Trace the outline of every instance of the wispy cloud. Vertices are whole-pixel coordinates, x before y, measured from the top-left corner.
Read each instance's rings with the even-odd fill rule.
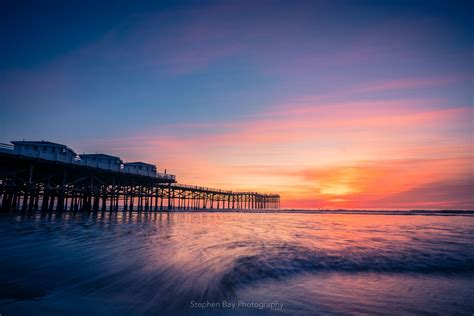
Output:
[[[433,183],[454,188],[456,183],[474,178],[472,167],[474,161],[471,140],[457,137],[472,131],[472,107],[464,106],[442,108],[443,100],[430,99],[378,100],[321,104],[308,102],[312,98],[305,98],[305,102],[276,105],[274,110],[230,122],[181,124],[179,128],[187,131],[178,135],[159,136],[160,130],[145,130],[142,134],[113,140],[105,140],[101,147],[128,154],[130,159],[147,159],[178,174],[180,181],[236,189],[274,191],[282,193],[286,207],[316,206],[323,207],[370,207],[374,205],[390,208],[430,207],[443,208],[451,204],[463,208],[468,208],[468,197],[462,200],[441,199],[447,195],[431,200],[429,194],[411,200],[409,192],[428,192]],[[392,196],[407,197],[397,204]]]
[[[448,76],[430,77],[408,78],[390,80],[365,84],[354,88],[352,92],[357,93],[370,93],[383,91],[404,90],[420,88],[425,87],[431,87],[451,85],[460,82],[474,80],[474,75],[459,75],[457,76]]]
[[[19,68],[0,69],[0,98],[4,130],[13,135],[49,133],[81,151],[102,151],[121,156],[126,160],[140,160],[156,163],[159,169],[175,173],[181,182],[225,188],[281,192],[285,206],[358,207],[446,207],[471,207],[465,193],[472,178],[473,137],[472,70],[472,41],[462,25],[424,11],[411,15],[381,5],[376,15],[349,3],[315,2],[225,1],[191,5],[167,5],[154,12],[144,12],[122,19],[101,35],[96,34],[78,47],[69,47],[45,62]],[[442,188],[450,194],[435,193]]]

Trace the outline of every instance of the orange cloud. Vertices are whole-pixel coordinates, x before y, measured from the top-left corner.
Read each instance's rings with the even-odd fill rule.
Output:
[[[238,190],[256,190],[266,192],[279,192],[282,196],[282,207],[367,208],[449,208],[471,208],[471,200],[466,194],[469,190],[474,191],[472,184],[474,159],[472,137],[473,128],[472,121],[473,108],[468,106],[443,107],[444,101],[435,99],[373,100],[332,103],[311,103],[310,98],[301,102],[291,103],[276,107],[271,111],[231,122],[180,124],[180,135],[163,134],[160,129],[143,131],[143,134],[112,140],[105,140],[100,148],[109,148],[112,153],[128,153],[125,159],[150,161],[157,164],[159,168],[177,174],[179,182]],[[434,191],[442,187],[451,192],[442,194]]]

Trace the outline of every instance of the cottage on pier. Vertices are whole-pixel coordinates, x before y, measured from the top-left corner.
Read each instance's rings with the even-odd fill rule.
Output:
[[[11,142],[14,146],[14,152],[19,155],[24,156],[43,159],[57,161],[67,163],[72,163],[76,161],[77,155],[73,150],[65,145],[51,142],[47,141],[13,141]]]
[[[91,167],[99,168],[114,171],[120,171],[123,165],[123,161],[119,157],[100,153],[93,154],[84,154],[80,155],[80,164]]]
[[[155,165],[141,162],[133,162],[129,163],[125,163],[124,165],[123,172],[134,174],[143,175],[143,176],[156,177],[157,173],[157,170]]]

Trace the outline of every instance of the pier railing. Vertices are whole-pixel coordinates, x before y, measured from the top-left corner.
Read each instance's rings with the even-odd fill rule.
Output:
[[[13,145],[2,143],[0,143],[0,153],[12,153],[13,151],[13,147],[14,149]]]
[[[204,187],[198,186],[189,185],[181,184],[172,184],[173,187],[189,189],[204,191],[209,191],[228,194],[232,194],[233,192],[233,191],[218,189]]]
[[[14,146],[10,144],[2,143],[0,143],[0,149],[7,150],[13,150],[14,148]]]
[[[250,195],[271,196],[278,196],[278,194],[274,193],[262,193],[247,191],[239,191],[225,190],[213,188],[198,186],[181,184],[177,183],[175,183],[170,185],[174,188],[180,189],[178,188],[194,190],[205,192],[210,192],[226,194]]]

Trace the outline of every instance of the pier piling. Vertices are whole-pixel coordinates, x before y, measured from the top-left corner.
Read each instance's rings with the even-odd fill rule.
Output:
[[[89,212],[110,211],[115,212],[119,210],[147,212],[208,209],[215,210],[254,209],[275,209],[280,207],[280,196],[276,194],[265,194],[254,192],[239,192],[179,184],[172,177],[153,177],[123,173],[91,167],[8,154],[0,152],[0,210],[5,211],[12,210],[31,211],[35,210],[46,211],[85,211]]]

